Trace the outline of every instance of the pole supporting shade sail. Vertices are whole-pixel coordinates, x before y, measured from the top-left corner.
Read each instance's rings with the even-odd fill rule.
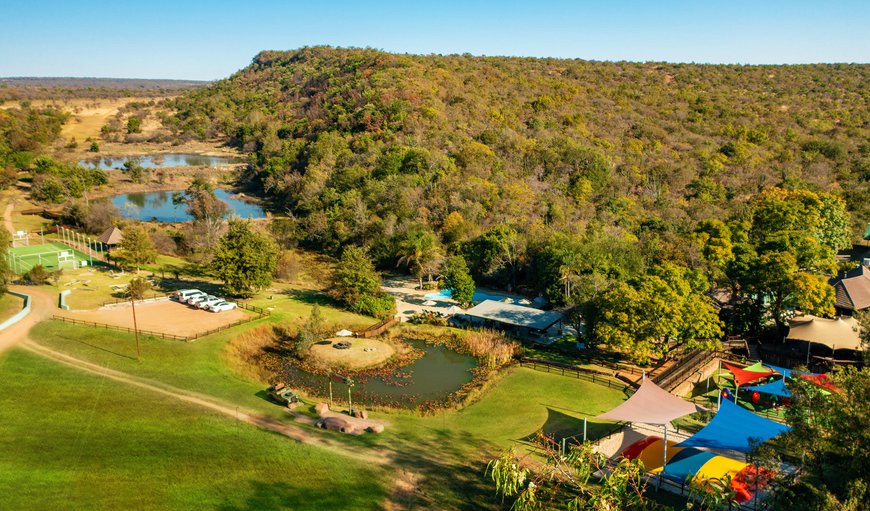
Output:
[[[752,382],[757,380],[774,374],[774,371],[768,369],[758,370],[759,371],[743,369],[723,361],[723,365],[733,374],[735,383],[737,386],[741,386],[746,383]]]
[[[718,411],[710,423],[693,436],[677,445],[679,447],[702,447],[743,452],[749,452],[752,448],[750,438],[760,443],[766,441],[790,430],[792,428],[759,416],[727,400],[723,400]]]
[[[627,400],[607,413],[599,415],[596,419],[660,425],[665,425],[677,418],[706,409],[673,395],[659,387],[648,378],[646,378],[636,392]]]

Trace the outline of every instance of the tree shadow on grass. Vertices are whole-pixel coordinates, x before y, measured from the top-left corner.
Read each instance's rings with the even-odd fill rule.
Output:
[[[340,308],[341,306],[338,302],[334,300],[327,295],[321,292],[309,290],[288,289],[282,293],[289,296],[295,300],[310,305],[328,306]]]

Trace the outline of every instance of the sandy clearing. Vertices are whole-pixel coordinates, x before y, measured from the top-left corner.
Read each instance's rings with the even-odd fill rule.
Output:
[[[136,316],[139,330],[150,331],[185,336],[193,335],[221,327],[243,319],[251,318],[250,314],[241,309],[237,309],[216,313],[201,310],[173,301],[166,300],[157,302],[136,304]],[[131,307],[126,304],[121,304],[90,311],[64,311],[63,316],[79,320],[133,328],[133,321]]]
[[[314,344],[310,349],[311,353],[319,362],[332,367],[344,367],[354,370],[376,366],[381,364],[392,356],[395,352],[395,347],[376,339],[348,338],[333,338],[326,340],[330,343]],[[338,349],[334,347],[335,342],[346,341],[351,343],[351,347],[347,349]]]

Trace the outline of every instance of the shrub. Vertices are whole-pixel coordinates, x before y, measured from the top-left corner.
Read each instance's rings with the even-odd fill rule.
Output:
[[[357,300],[350,306],[350,310],[357,313],[382,319],[393,315],[396,311],[396,307],[394,298],[386,293],[375,295],[364,295]]]
[[[41,265],[36,265],[22,276],[25,281],[35,285],[45,285],[51,278],[56,277],[56,275],[48,271]]]

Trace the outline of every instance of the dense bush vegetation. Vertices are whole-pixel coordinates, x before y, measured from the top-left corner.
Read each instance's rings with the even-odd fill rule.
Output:
[[[232,77],[174,99],[175,116],[165,120],[173,130],[194,137],[224,136],[251,156],[246,179],[292,216],[280,228],[299,243],[335,254],[348,245],[362,246],[379,268],[405,267],[423,283],[438,278],[448,257],[463,256],[474,282],[547,297],[553,302],[575,306],[572,317],[599,323],[593,331],[616,347],[644,337],[636,325],[623,322],[618,314],[635,317],[623,297],[632,293],[654,305],[660,288],[679,298],[660,303],[677,317],[691,312],[709,319],[699,332],[675,321],[666,333],[650,326],[648,347],[634,354],[640,358],[658,354],[664,339],[700,346],[723,331],[704,292],[710,284],[730,289],[736,307],[726,331],[757,334],[766,317],[781,327],[785,312],[796,307],[823,315],[831,313],[832,296],[825,290],[824,275],[833,271],[833,253],[858,236],[870,215],[870,138],[866,84],[870,67],[863,65],[745,66],[585,62],[578,60],[395,55],[372,50],[317,47],[288,52],[264,52]],[[759,301],[760,292],[772,299],[770,307]]]
[[[547,253],[556,232],[568,241],[589,235],[627,246],[629,259],[684,259],[682,240],[701,218],[725,219],[740,213],[748,198],[770,185],[838,191],[856,214],[853,233],[867,217],[870,171],[867,98],[867,65],[752,66],[604,63],[575,60],[394,55],[372,50],[351,50],[317,47],[288,52],[262,52],[248,67],[229,78],[176,99],[173,127],[201,138],[225,134],[233,144],[252,154],[251,180],[296,216],[306,243],[335,252],[347,242],[366,246],[380,265],[395,266],[407,237],[430,231],[451,253],[494,229],[512,229],[522,233],[515,255],[502,249],[479,263],[465,255],[476,277],[537,288],[542,281],[533,264]]]

